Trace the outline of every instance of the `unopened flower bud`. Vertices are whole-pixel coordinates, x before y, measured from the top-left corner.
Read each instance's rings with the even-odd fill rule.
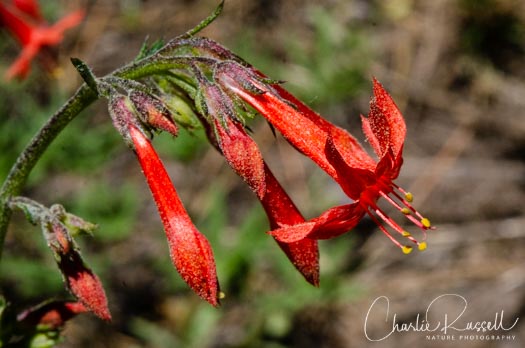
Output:
[[[108,109],[114,126],[124,139],[128,145],[128,146],[133,147],[133,142],[130,137],[129,132],[129,125],[132,124],[136,126],[140,130],[144,133],[144,128],[134,107],[132,102],[129,97],[121,94],[111,93],[109,98]]]
[[[161,100],[149,94],[136,90],[132,90],[129,95],[131,101],[139,116],[143,123],[155,129],[159,129],[168,132],[174,136],[177,136],[178,128],[173,120],[171,112]]]
[[[93,273],[91,269],[86,266],[77,250],[73,249],[66,253],[59,254],[58,266],[62,273],[65,281],[70,291],[87,309],[91,311],[100,318],[106,320],[111,320],[111,315],[108,308],[106,296],[102,284],[97,276]]]

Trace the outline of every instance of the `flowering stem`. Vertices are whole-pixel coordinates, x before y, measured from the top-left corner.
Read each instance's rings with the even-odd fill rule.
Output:
[[[84,83],[69,100],[52,116],[48,120],[34,136],[26,147],[18,157],[10,171],[0,190],[0,259],[1,259],[5,237],[12,212],[8,205],[9,199],[20,194],[33,168],[47,148],[60,133],[78,114],[98,98],[97,93]],[[188,68],[189,59],[184,57],[178,58],[160,58],[151,56],[130,64],[115,71],[111,75],[127,79],[137,79],[175,69]],[[209,63],[209,59],[204,59],[202,63]]]

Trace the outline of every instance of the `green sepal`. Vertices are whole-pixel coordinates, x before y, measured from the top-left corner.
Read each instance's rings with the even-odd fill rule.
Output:
[[[212,13],[206,18],[198,24],[193,28],[185,33],[180,37],[189,37],[193,36],[205,28],[215,20],[221,13],[223,9],[224,5],[224,0],[222,0],[220,3]]]
[[[147,57],[151,56],[160,50],[165,44],[163,40],[162,39],[158,39],[154,41],[151,45],[148,45],[148,41],[149,37],[146,37],[140,50],[134,61],[137,61]]]
[[[99,95],[99,91],[97,81],[96,83],[96,78],[89,67],[81,60],[74,57],[70,59],[73,65],[79,73],[82,78],[86,83],[93,91]]]

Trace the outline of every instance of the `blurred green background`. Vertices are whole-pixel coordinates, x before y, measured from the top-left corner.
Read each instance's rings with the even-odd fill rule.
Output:
[[[367,114],[372,75],[378,78],[392,94],[406,118],[408,129],[404,166],[397,183],[415,193],[415,204],[439,229],[429,235],[427,252],[403,256],[367,218],[349,234],[321,243],[321,288],[310,287],[296,272],[270,237],[265,216],[255,197],[204,139],[202,131],[183,132],[175,139],[162,133],[153,140],[191,217],[213,246],[221,288],[227,296],[216,310],[190,292],[171,265],[160,220],[136,160],[112,127],[103,100],[89,107],[58,138],[36,167],[24,194],[48,205],[61,202],[68,211],[100,225],[94,237],[80,240],[84,257],[106,286],[114,321],[108,325],[87,314],[68,323],[63,347],[386,347],[408,344],[454,347],[458,342],[430,341],[420,332],[396,334],[381,342],[369,342],[362,331],[369,304],[380,295],[388,296],[399,319],[410,323],[437,295],[456,292],[470,300],[464,321],[490,320],[501,309],[509,320],[524,315],[525,167],[525,3],[511,0],[368,1],[360,0],[267,0],[253,1],[227,0],[224,12],[203,34],[219,41],[274,79],[285,80],[288,89],[329,119],[362,140],[359,113]],[[211,12],[217,1],[119,0],[61,1],[41,1],[47,19],[54,20],[70,9],[88,8],[86,23],[70,31],[57,53],[61,67],[51,75],[34,64],[30,78],[22,82],[0,82],[0,178],[4,178],[17,155],[40,126],[77,88],[81,81],[67,60],[72,56],[81,58],[100,76],[132,60],[146,37],[168,39],[188,30]],[[51,297],[67,298],[60,276],[38,228],[32,226],[16,213],[9,231],[0,270],[1,293],[22,309]],[[313,217],[328,208],[345,202],[345,196],[327,176],[272,133],[262,119],[253,123],[254,135],[270,165],[306,217]],[[464,347],[521,347],[525,341],[524,325],[522,320],[512,331],[516,339],[502,342],[479,341],[461,342]],[[3,29],[0,33],[0,74],[18,54],[18,46]],[[369,330],[380,333],[386,323],[377,321]]]

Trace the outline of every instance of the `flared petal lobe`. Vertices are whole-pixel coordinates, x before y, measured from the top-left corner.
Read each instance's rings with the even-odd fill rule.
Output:
[[[218,306],[218,284],[215,264],[211,247],[206,238],[197,230],[183,206],[163,165],[147,137],[134,125],[130,124],[129,131],[136,153],[158,209],[167,237],[172,260],[176,268],[186,283],[200,296],[214,306]]]
[[[58,40],[60,41],[63,39],[63,35],[65,31],[75,27],[81,23],[85,16],[85,10],[78,10],[69,14],[62,18],[50,27],[49,30],[57,34],[60,39]],[[59,42],[50,42],[46,44],[58,44]]]
[[[406,134],[406,126],[403,117],[392,98],[375,78],[373,81],[373,90],[374,96],[370,103],[370,110],[368,118],[362,118],[363,122],[363,130],[373,147],[376,153],[381,158],[390,148],[395,157],[401,156]]]
[[[284,227],[272,231],[269,233],[278,240],[289,243],[306,238],[316,239],[329,239],[337,237],[347,232],[356,226],[365,213],[359,202],[330,208],[318,217],[307,221],[306,222]]]

